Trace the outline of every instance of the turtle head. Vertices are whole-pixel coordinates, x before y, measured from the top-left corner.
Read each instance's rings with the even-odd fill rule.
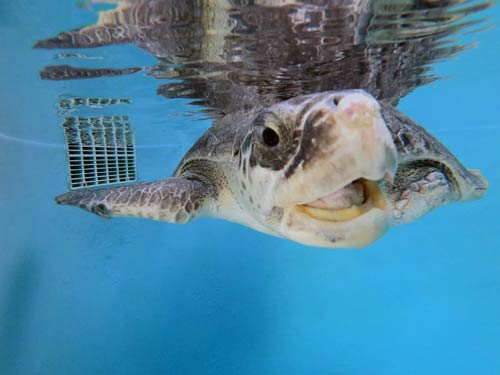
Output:
[[[391,213],[379,186],[384,179],[391,180],[395,174],[397,166],[397,152],[390,133],[382,117],[380,105],[371,95],[361,90],[347,90],[330,92],[298,97],[261,110],[255,117],[250,130],[242,140],[239,158],[240,184],[240,199],[261,223],[271,228],[275,234],[309,245],[328,247],[359,247],[369,244],[383,234],[389,224]]]

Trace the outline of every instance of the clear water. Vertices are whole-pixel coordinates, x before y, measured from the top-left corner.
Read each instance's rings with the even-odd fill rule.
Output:
[[[61,95],[129,97],[134,103],[118,111],[131,117],[136,133],[138,172],[143,181],[169,176],[186,150],[210,124],[187,99],[166,99],[154,94],[159,82],[145,72],[117,77],[69,81],[40,81],[39,72],[44,66],[66,61],[55,59],[55,51],[31,49],[37,40],[95,22],[96,12],[75,6],[72,1],[0,1],[1,55],[0,196],[0,374],[465,374],[500,374],[500,223],[496,209],[500,207],[499,168],[500,111],[498,89],[500,82],[500,35],[498,27],[462,37],[466,41],[479,41],[479,46],[437,66],[437,74],[452,77],[419,88],[401,101],[399,108],[433,132],[470,168],[480,168],[491,184],[484,200],[444,207],[411,224],[393,229],[379,241],[362,251],[316,249],[261,234],[236,224],[202,219],[182,227],[143,220],[101,220],[80,210],[54,205],[52,197],[67,190],[67,171],[63,132],[56,104]],[[81,52],[102,59],[86,60],[84,66],[154,66],[157,58],[131,44]],[[484,11],[494,25],[500,22],[498,7]],[[99,114],[112,113],[104,108]]]

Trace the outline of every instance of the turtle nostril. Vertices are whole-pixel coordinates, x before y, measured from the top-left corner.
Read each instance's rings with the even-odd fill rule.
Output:
[[[338,106],[339,102],[340,102],[341,98],[337,97],[334,97],[332,100],[333,104],[336,106]]]

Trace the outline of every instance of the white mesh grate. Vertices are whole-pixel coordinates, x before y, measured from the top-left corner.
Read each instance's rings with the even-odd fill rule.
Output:
[[[75,189],[87,187],[136,181],[136,163],[134,139],[134,135],[127,116],[104,116],[102,117],[66,117],[63,126],[66,137],[68,157],[71,189]]]
[[[76,109],[80,107],[99,108],[109,107],[110,106],[120,104],[131,104],[131,100],[124,98],[102,98],[94,97],[96,98],[78,97],[64,97],[59,100],[58,107],[62,110],[67,110]]]

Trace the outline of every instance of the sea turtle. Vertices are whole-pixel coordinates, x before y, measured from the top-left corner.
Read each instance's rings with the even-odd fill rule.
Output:
[[[434,208],[449,202],[477,198],[484,194],[487,184],[478,172],[466,170],[455,157],[429,133],[392,106],[415,88],[436,79],[428,73],[430,64],[463,50],[464,46],[448,43],[456,32],[478,20],[466,18],[489,5],[481,3],[457,7],[462,1],[394,0],[285,1],[279,0],[124,0],[114,9],[101,12],[97,23],[38,42],[37,48],[83,48],[128,43],[134,43],[157,57],[159,62],[148,74],[158,78],[182,79],[159,87],[158,93],[167,97],[190,98],[214,111],[215,122],[187,153],[170,179],[113,188],[73,191],[56,198],[57,203],[75,205],[102,216],[137,216],[182,224],[200,216],[210,216],[238,222],[258,230],[310,245],[330,247],[358,247],[371,243],[390,226],[412,221]],[[87,70],[78,75],[78,69],[62,65],[59,69],[80,76],[89,76]],[[53,77],[61,76],[57,67],[50,66]]]
[[[227,115],[213,125],[193,146],[181,161],[172,178],[146,183],[104,189],[71,191],[56,198],[58,204],[74,205],[104,217],[125,216],[146,218],[175,223],[184,223],[201,216],[215,217],[237,222],[266,233],[287,238],[304,244],[323,247],[359,247],[369,244],[381,236],[388,227],[413,221],[431,210],[449,202],[480,198],[485,192],[488,185],[479,172],[468,170],[438,141],[424,129],[390,105],[378,101],[364,90],[342,90],[301,96],[269,106],[257,106],[250,111],[244,110]]]

